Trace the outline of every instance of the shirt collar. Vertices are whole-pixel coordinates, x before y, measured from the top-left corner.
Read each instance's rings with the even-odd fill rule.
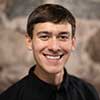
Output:
[[[65,68],[64,67],[64,71],[63,82],[62,82],[60,87],[59,90],[57,88],[56,86],[45,82],[39,79],[33,72],[36,66],[37,65],[35,65],[31,67],[29,71],[29,75],[32,76],[37,83],[38,84],[48,89],[50,89],[56,91],[58,90],[59,91],[62,90],[63,90],[67,91],[68,85],[68,74]]]

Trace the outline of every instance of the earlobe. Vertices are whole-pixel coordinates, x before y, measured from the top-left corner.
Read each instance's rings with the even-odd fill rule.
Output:
[[[72,44],[72,50],[73,52],[76,48],[76,37],[73,37]]]
[[[28,34],[26,32],[25,36],[26,46],[28,49],[28,50],[32,50],[32,40]]]

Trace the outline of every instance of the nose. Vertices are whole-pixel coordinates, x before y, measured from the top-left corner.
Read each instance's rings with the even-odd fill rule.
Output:
[[[59,41],[55,38],[54,38],[50,40],[48,44],[48,50],[54,52],[54,53],[59,51],[60,50],[60,46]]]

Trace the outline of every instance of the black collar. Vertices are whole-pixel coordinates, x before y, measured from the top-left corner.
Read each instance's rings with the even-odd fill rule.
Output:
[[[62,82],[60,87],[59,90],[58,90],[56,86],[45,82],[39,79],[33,72],[36,66],[37,65],[35,65],[31,67],[29,71],[29,75],[34,78],[34,79],[36,82],[36,84],[40,85],[38,86],[43,86],[45,88],[49,89],[50,91],[50,89],[55,91],[59,91],[62,90],[60,91],[65,90],[67,93],[68,83],[69,83],[68,80],[68,74],[65,68],[64,69],[64,75],[63,82]]]

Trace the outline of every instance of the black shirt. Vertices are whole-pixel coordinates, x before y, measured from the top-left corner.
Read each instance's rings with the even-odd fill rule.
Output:
[[[65,69],[64,72],[64,79],[62,83],[60,88],[58,90],[56,86],[49,84],[41,80],[33,73],[34,68],[33,66],[30,70],[28,75],[24,77],[24,78],[13,85],[5,91],[0,95],[0,100],[99,100],[98,94],[97,93],[93,86],[86,82],[80,79],[75,77],[76,76],[69,75],[66,71]]]

